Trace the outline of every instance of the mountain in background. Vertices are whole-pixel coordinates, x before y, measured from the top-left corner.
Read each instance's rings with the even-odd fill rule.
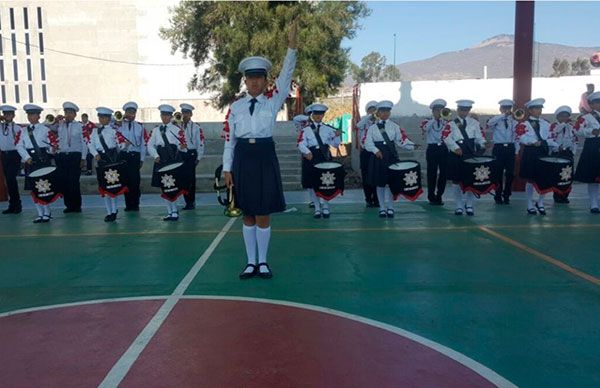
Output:
[[[487,78],[511,78],[513,74],[514,35],[503,34],[487,39],[472,47],[457,51],[443,53],[427,59],[402,63],[398,67],[402,75],[402,80],[413,80],[464,79],[483,78],[483,68],[487,65]],[[600,47],[577,47],[548,43],[535,43],[534,48],[534,76],[547,77],[553,73],[552,65],[555,58],[567,59],[571,62],[580,57],[585,58],[590,58],[594,52],[600,51]]]

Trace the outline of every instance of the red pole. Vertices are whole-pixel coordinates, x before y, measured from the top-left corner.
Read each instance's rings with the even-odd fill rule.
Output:
[[[513,98],[517,107],[523,107],[525,103],[531,99],[533,68],[534,21],[535,1],[515,1],[515,8],[514,58],[513,79]],[[518,167],[520,158],[518,155],[516,164],[517,168],[517,173],[513,185],[513,190],[518,191],[524,191],[525,182],[518,178]]]

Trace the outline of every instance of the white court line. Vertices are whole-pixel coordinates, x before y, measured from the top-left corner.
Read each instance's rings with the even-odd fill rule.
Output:
[[[132,366],[160,328],[191,282],[203,266],[227,233],[237,218],[231,218],[225,225],[209,246],[199,258],[194,265],[153,317],[133,342],[127,350],[113,366],[99,386],[100,388],[116,387],[120,384]]]
[[[499,387],[513,388],[515,385],[489,368],[461,353],[438,343],[401,328],[375,320],[333,309],[319,306],[287,301],[281,300],[234,296],[198,295],[181,295],[173,298],[180,300],[217,300],[240,301],[279,305],[314,311],[340,317],[385,330],[416,342],[442,354],[463,365]],[[18,314],[70,307],[117,302],[156,300],[170,299],[173,296],[148,296],[146,297],[130,297],[94,300],[70,303],[36,307],[12,311],[0,314],[0,318]]]

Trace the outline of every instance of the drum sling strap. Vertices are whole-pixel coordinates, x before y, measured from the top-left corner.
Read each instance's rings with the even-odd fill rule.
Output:
[[[39,163],[43,164],[46,162],[45,159],[45,155],[43,155],[34,135],[34,127],[29,125],[28,130],[28,135],[29,137],[35,153],[35,157]]]
[[[377,124],[378,127],[380,131],[380,133],[384,140],[386,145],[390,151],[395,161],[398,161],[399,159],[395,145],[395,143],[391,142],[390,138],[385,130],[385,121],[382,122]]]
[[[108,147],[105,141],[103,133],[103,127],[102,127],[98,129],[98,136],[101,144],[104,150],[106,157],[112,162],[116,161],[114,159],[113,161],[111,149]]]
[[[465,146],[466,147],[468,152],[473,156],[477,155],[476,154],[475,150],[471,147],[471,144],[470,144],[468,135],[466,131],[466,119],[463,125],[460,119],[456,118],[458,119],[455,119],[455,122],[464,140]]]
[[[173,161],[175,160],[175,156],[172,151],[172,147],[169,147],[172,145],[168,140],[166,133],[166,126],[161,126],[160,129],[160,133],[164,143],[164,146],[167,152],[169,157],[169,161]],[[162,160],[161,163],[165,163]]]
[[[549,152],[547,141],[542,139],[540,132],[540,130],[539,121],[535,120],[528,120],[532,128],[533,128],[537,138],[542,144],[541,146],[543,150],[546,156]]]
[[[323,156],[325,160],[330,160],[331,158],[329,152],[327,152],[327,148],[325,148],[325,146],[320,135],[320,124],[316,127],[314,123],[310,126],[313,130],[317,129],[315,130],[317,131],[313,131],[319,147],[319,150]]]

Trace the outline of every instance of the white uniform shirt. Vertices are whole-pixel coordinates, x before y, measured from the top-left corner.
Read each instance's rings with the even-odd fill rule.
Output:
[[[146,148],[144,136],[145,129],[141,123],[136,121],[129,121],[124,119],[121,124],[116,130],[121,133],[130,144],[126,144],[124,151],[129,152],[140,152],[140,160],[144,161],[146,154]]]
[[[67,123],[65,119],[58,124],[56,129],[58,136],[58,152],[60,153],[81,152],[81,156],[82,160],[85,160],[87,155],[87,143],[84,138],[83,128],[80,122],[74,121]]]
[[[459,142],[465,140],[455,120],[452,120],[445,125],[442,135],[442,138],[450,151],[455,151],[460,148],[458,141]],[[482,148],[485,146],[485,140],[479,121],[478,121],[471,117],[466,117],[466,126],[465,131],[469,139],[474,139],[476,144],[477,145]]]
[[[358,138],[357,136],[359,145],[364,149],[364,143],[366,139],[366,135],[368,130],[371,126],[377,122],[377,119],[372,115],[367,115],[362,118],[356,125]]]
[[[202,157],[204,153],[205,144],[205,140],[202,128],[197,124],[190,120],[184,127],[185,137],[188,149],[197,150],[197,160],[199,161]]]
[[[444,128],[447,123],[447,121],[441,118],[440,119],[430,118],[431,119],[425,120],[421,123],[421,127],[422,131],[426,134],[427,140],[427,144],[435,144],[440,145],[443,143],[442,136],[442,132]]]
[[[16,150],[16,145],[19,135],[23,128],[13,122],[7,123],[3,121],[0,125],[0,151],[12,151]]]
[[[390,140],[402,149],[410,150],[414,150],[414,144],[406,135],[404,131],[397,124],[390,120],[386,120],[385,123],[384,129]],[[368,129],[365,141],[365,148],[366,150],[375,154],[380,151],[374,144],[376,142],[383,142],[385,141],[377,124],[381,123],[383,121],[380,121],[376,124],[374,124]]]
[[[600,135],[593,135],[592,131],[595,129],[600,129],[600,123],[590,112],[580,117],[575,125],[575,128],[577,132],[578,136],[588,138],[599,137]],[[600,118],[600,111],[595,111],[595,112]]]
[[[187,149],[182,148],[182,143],[185,142],[185,136],[183,130],[173,124],[170,123],[166,125],[166,129],[165,133],[169,143],[177,146],[180,152],[187,152]],[[153,129],[148,142],[147,147],[148,153],[151,157],[155,159],[159,157],[157,150],[157,146],[165,146],[160,130],[163,125],[159,125]]]
[[[533,145],[537,142],[541,140],[545,140],[550,148],[557,148],[557,143],[551,138],[550,129],[550,125],[547,120],[541,119],[536,119],[532,117],[530,120],[539,121],[539,130],[541,139],[538,138],[535,131],[528,120],[521,122],[517,125],[516,130],[520,143],[524,145]]]
[[[303,154],[307,154],[311,152],[310,147],[318,147],[319,145],[316,136],[316,129],[314,130],[309,126],[302,129],[298,139],[298,149]],[[340,137],[336,135],[336,129],[333,128],[325,124],[319,123],[314,123],[315,127],[319,127],[319,133],[323,144],[328,146],[337,147],[340,145],[341,141]]]
[[[508,115],[500,114],[489,119],[487,123],[487,128],[492,131],[492,139],[494,144],[509,144],[511,143],[516,144],[516,137],[515,128],[518,123],[512,116]]]
[[[257,101],[252,116],[249,110],[251,103],[252,96],[248,95],[234,102],[231,106],[226,118],[224,131],[225,143],[223,157],[223,171],[227,172],[231,171],[233,160],[233,154],[237,138],[267,138],[273,136],[273,130],[277,114],[288,96],[290,89],[292,75],[295,68],[297,50],[288,48],[286,56],[283,63],[281,72],[275,83],[276,87],[273,93],[265,94],[256,97]]]
[[[577,138],[574,127],[571,122],[561,123],[555,122],[551,124],[550,129],[552,139],[556,142],[559,149],[564,149],[572,151],[574,153],[576,152],[577,144]]]
[[[33,126],[33,136],[39,148],[46,148],[46,153],[51,153],[53,152],[49,134],[51,129],[40,123],[36,124],[31,124],[23,129],[20,135],[16,148],[23,162],[25,162],[30,158],[30,154],[27,151],[27,149],[34,149],[29,133],[29,128]]]
[[[105,126],[101,126],[94,128],[88,144],[89,151],[94,157],[99,154],[105,153],[105,150],[100,140],[100,135],[98,131],[101,127],[102,129],[101,134],[109,150],[114,149],[122,150],[126,148],[127,144],[125,140],[122,136],[118,136],[116,129],[109,125]]]

